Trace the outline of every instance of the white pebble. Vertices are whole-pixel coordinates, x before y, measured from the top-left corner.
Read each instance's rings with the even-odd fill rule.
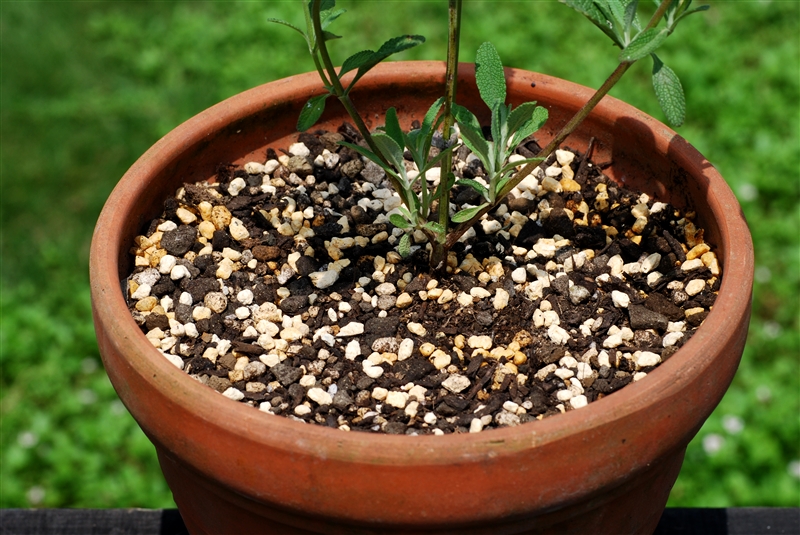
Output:
[[[398,355],[398,360],[402,361],[410,357],[413,353],[414,343],[412,339],[408,338],[404,338],[400,343],[397,355]]]
[[[244,393],[237,389],[233,387],[229,387],[223,392],[223,396],[224,396],[234,401],[239,401],[245,398]]]
[[[158,271],[162,274],[169,274],[176,265],[177,261],[175,256],[167,254],[162,257],[159,262],[159,266]]]
[[[345,349],[345,357],[349,360],[353,360],[362,354],[361,348],[360,344],[358,340],[351,340],[347,345]]]
[[[472,298],[482,299],[491,296],[491,293],[485,289],[481,287],[472,287],[469,293]]]
[[[683,336],[683,332],[668,332],[663,338],[662,343],[663,347],[669,347],[675,345]]]
[[[408,322],[407,327],[408,331],[418,336],[426,336],[427,331],[420,323],[414,322]]]
[[[330,405],[333,400],[331,394],[321,388],[316,387],[314,388],[310,388],[307,394],[308,398],[315,402],[319,405]]]
[[[240,177],[238,177],[231,181],[228,187],[228,193],[232,196],[237,196],[247,185],[244,179]]]
[[[701,279],[694,279],[687,283],[684,290],[689,296],[693,296],[698,294],[703,291],[706,285],[705,281]]]
[[[651,352],[647,351],[639,352],[638,358],[636,360],[636,364],[640,367],[647,367],[654,366],[661,362],[661,358],[658,354]]]
[[[471,421],[469,431],[471,433],[477,433],[482,431],[484,426],[482,420],[478,418],[473,418]]]
[[[470,380],[465,376],[458,374],[452,374],[446,379],[442,382],[442,387],[453,393],[458,393],[462,391],[470,386]]]
[[[569,399],[570,404],[573,409],[578,409],[584,407],[588,405],[588,398],[584,395],[579,395]]]
[[[339,330],[338,336],[353,336],[363,334],[364,330],[364,324],[359,322],[351,322]]]
[[[299,416],[304,416],[311,413],[312,409],[308,406],[303,404],[297,406],[294,410],[295,414]]]
[[[239,307],[235,310],[235,314],[238,319],[243,320],[249,317],[250,316],[250,312],[249,308],[245,307]]]
[[[386,396],[385,400],[387,404],[396,408],[405,408],[409,398],[409,394],[405,392],[390,391]]]
[[[570,337],[569,333],[564,329],[557,325],[551,325],[548,329],[548,335],[552,342],[556,344],[563,345],[569,341]]]
[[[501,310],[507,307],[509,300],[509,293],[502,288],[497,288],[493,302],[493,306],[495,310]]]
[[[520,267],[512,271],[511,276],[512,280],[516,283],[521,284],[527,281],[527,273],[524,267]]]
[[[614,290],[612,293],[612,300],[615,306],[619,308],[627,308],[630,303],[630,297],[625,293],[620,291]]]
[[[315,287],[321,289],[327,288],[334,284],[338,279],[339,275],[338,271],[330,269],[322,272],[314,272],[309,274],[309,278]]]

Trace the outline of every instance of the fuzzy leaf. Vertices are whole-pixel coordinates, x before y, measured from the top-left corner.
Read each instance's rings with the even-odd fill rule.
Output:
[[[663,64],[657,56],[653,53],[652,57],[654,62],[652,75],[653,85],[657,99],[669,123],[673,126],[677,127],[681,125],[685,118],[685,99],[682,86],[677,76],[670,68]]]
[[[385,130],[387,135],[402,149],[405,143],[403,132],[400,126],[395,107],[393,107],[386,111],[385,122]]]
[[[355,83],[360,78],[376,65],[391,55],[416,46],[425,42],[425,38],[419,35],[403,35],[391,39],[387,41],[380,47],[378,51],[372,53],[368,59],[360,61],[357,74],[350,86],[351,88]]]
[[[444,102],[444,97],[439,97],[431,106],[424,117],[421,126],[420,130],[424,132],[426,135],[433,125],[438,114],[440,109]]]
[[[633,27],[638,30],[639,28],[639,24],[636,17],[638,6],[638,0],[634,0],[629,2],[625,9],[624,21],[624,25],[626,29]]]
[[[399,214],[390,214],[389,218],[390,222],[395,226],[402,229],[408,229],[412,227],[411,223],[407,221],[404,217]]]
[[[458,212],[451,217],[452,221],[456,223],[460,223],[468,221],[482,210],[488,206],[488,203],[484,203],[479,206],[474,207],[462,210]]]
[[[335,0],[321,0],[320,5],[320,13],[331,10],[335,7]],[[308,8],[309,12],[313,12],[312,11],[314,0],[309,0],[308,4]]]
[[[661,45],[668,35],[668,30],[658,30],[651,28],[636,35],[629,45],[619,54],[619,62],[633,62],[646,56],[652,53]]]
[[[508,126],[508,131],[510,135],[514,134],[525,123],[530,120],[536,107],[536,101],[528,102],[522,104],[516,108],[509,114],[507,122]]]
[[[525,159],[506,164],[500,171],[499,174],[503,175],[507,173],[516,169],[517,167],[526,165],[529,163],[541,162],[544,158],[527,158]],[[498,185],[498,192],[501,188]]]
[[[406,233],[401,237],[398,246],[398,253],[404,258],[408,257],[411,253],[410,238],[410,234]]]
[[[462,140],[467,147],[488,167],[490,164],[490,147],[488,143],[484,138],[480,130],[476,130],[470,125],[464,124],[460,124],[460,128]]]
[[[547,109],[538,105],[533,111],[531,119],[520,127],[513,137],[510,149],[513,150],[528,137],[540,129],[546,122],[549,116]]]
[[[370,61],[375,52],[371,50],[363,50],[352,55],[345,60],[338,74],[340,78],[344,74],[352,70],[358,69]]]
[[[625,6],[621,0],[605,0],[609,11],[614,21],[618,21],[619,23],[623,23],[626,13]]]
[[[354,150],[360,154],[366,157],[378,165],[382,168],[388,173],[395,173],[394,169],[386,165],[380,157],[371,151],[365,148],[355,144],[344,141],[339,141],[338,144],[348,147]]]
[[[431,231],[440,236],[446,232],[444,226],[437,222],[429,221],[423,227]]]
[[[484,42],[478,49],[476,56],[476,82],[482,99],[491,110],[496,104],[505,104],[506,92],[506,87],[504,71],[500,57],[493,45],[488,42]]]
[[[403,155],[403,151],[399,144],[397,144],[393,138],[388,135],[379,133],[377,134],[373,134],[373,141],[387,161],[395,167],[396,171],[400,172],[404,172]]]
[[[481,131],[481,126],[474,114],[465,107],[452,103],[452,112],[456,121],[460,125],[465,125],[470,127],[474,130]]]
[[[330,96],[329,92],[325,94],[316,96],[309,99],[303,108],[298,119],[297,128],[298,131],[303,132],[307,130],[317,122],[324,111],[325,107],[325,101]]]
[[[477,181],[472,179],[461,179],[457,181],[455,185],[460,186],[465,186],[469,187],[479,193],[483,197],[488,199],[489,191],[484,185]]]
[[[508,130],[507,123],[510,107],[501,102],[496,104],[492,109],[491,120],[491,134],[493,142],[489,145],[494,152],[495,160],[498,168],[502,163],[503,154],[508,138]]]
[[[452,108],[457,122],[460,128],[462,140],[467,147],[486,165],[488,165],[490,154],[489,144],[485,139],[477,120],[474,115],[465,108],[454,104]]]
[[[339,10],[331,11],[333,10],[321,14],[321,28],[325,29],[334,21],[340,16],[347,11],[343,9],[337,9]]]
[[[607,16],[601,11],[593,0],[559,0],[584,15],[602,31],[612,39],[618,46],[623,47],[623,46],[613,28],[613,24],[609,21]]]
[[[302,30],[296,26],[286,21],[280,19],[274,18],[266,18],[267,22],[271,22],[280,24],[288,27],[296,31],[301,34],[305,38],[307,38],[306,33]]]

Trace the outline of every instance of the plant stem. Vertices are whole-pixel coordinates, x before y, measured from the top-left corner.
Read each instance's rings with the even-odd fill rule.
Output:
[[[331,83],[331,87],[334,93],[343,105],[372,152],[382,160],[388,166],[392,166],[383,156],[375,144],[370,133],[363,120],[350,99],[348,93],[342,85],[328,52],[324,37],[324,33],[321,26],[320,13],[321,0],[314,0],[312,8],[312,18],[317,46],[325,68],[328,72]],[[391,176],[387,174],[398,192],[403,190]]]
[[[452,105],[455,100],[457,86],[461,12],[462,0],[449,0],[448,43],[446,71],[446,79],[443,128],[442,133],[445,143],[451,139],[454,122],[452,111]],[[450,186],[450,180],[449,176],[452,171],[452,150],[446,154],[441,163],[440,172],[438,216],[439,223],[445,229],[444,236],[446,236],[449,226]],[[446,264],[446,252],[441,241],[437,239],[431,242],[432,247],[430,263],[434,270],[441,270]]]
[[[558,133],[553,139],[537,156],[544,162],[583,121],[610,90],[621,78],[628,69],[635,61],[628,61],[620,63],[603,84],[575,115]],[[448,250],[457,243],[458,239],[482,217],[496,206],[496,201],[477,213],[473,218],[461,224],[450,232],[444,248]],[[542,163],[528,163],[503,188],[497,196],[498,201],[504,199],[521,181],[536,169]],[[657,9],[649,21],[645,29],[654,28],[659,22],[673,0],[662,0]]]

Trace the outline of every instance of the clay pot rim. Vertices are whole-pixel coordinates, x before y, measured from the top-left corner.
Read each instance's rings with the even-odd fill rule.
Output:
[[[593,114],[608,114],[615,110],[650,126],[656,143],[681,145],[677,163],[694,175],[701,171],[707,180],[708,202],[719,223],[724,277],[716,304],[702,327],[677,353],[642,380],[579,410],[519,426],[489,430],[476,434],[452,434],[441,436],[402,436],[342,431],[318,425],[300,423],[284,417],[265,414],[252,407],[228,399],[196,381],[170,363],[149,342],[128,313],[118,278],[118,251],[106,245],[117,243],[135,198],[146,189],[143,178],[152,173],[166,153],[192,145],[229,122],[262,109],[265,95],[319,94],[322,90],[315,71],[265,84],[232,97],[204,111],[178,126],[153,146],[131,167],[111,194],[98,220],[92,242],[90,274],[95,318],[128,344],[127,353],[136,355],[136,360],[127,363],[143,376],[152,375],[152,382],[199,418],[255,443],[268,443],[273,447],[323,457],[389,465],[426,465],[453,464],[453,451],[460,451],[463,457],[494,457],[565,439],[569,436],[610,425],[617,419],[642,411],[657,400],[674,396],[696,374],[708,369],[717,342],[715,334],[747,310],[750,300],[753,259],[752,242],[737,200],[721,176],[704,157],[667,126],[615,98],[606,97]],[[403,70],[412,81],[415,75],[445,72],[443,62],[423,61],[380,64],[362,82]],[[593,91],[582,86],[533,72],[542,86],[556,85],[587,100]],[[506,69],[509,87],[516,77],[525,77],[527,71]],[[471,65],[464,65],[461,76],[470,76]],[[203,407],[202,416],[195,407]]]

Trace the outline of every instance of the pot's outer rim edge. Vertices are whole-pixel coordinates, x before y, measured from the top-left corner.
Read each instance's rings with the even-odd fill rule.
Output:
[[[188,120],[159,141],[132,166],[112,193],[100,217],[92,240],[90,273],[94,316],[110,332],[119,334],[126,343],[125,353],[146,355],[129,363],[142,376],[152,376],[159,387],[176,388],[175,402],[190,410],[199,401],[211,409],[202,418],[235,434],[246,428],[251,442],[270,442],[270,446],[299,454],[367,465],[396,466],[429,466],[453,464],[453,451],[460,452],[456,463],[484,462],[563,440],[578,431],[602,430],[619,418],[634,416],[647,408],[654,394],[675,393],[690,379],[681,370],[706,370],[717,343],[711,328],[723,326],[732,317],[749,307],[749,293],[724,291],[746,283],[752,288],[752,243],[742,218],[721,229],[725,256],[722,260],[725,270],[721,293],[716,306],[706,320],[708,336],[699,332],[678,352],[643,381],[577,411],[517,427],[492,430],[476,435],[421,436],[417,437],[347,433],[318,426],[300,424],[285,418],[270,416],[225,398],[210,389],[191,380],[155,351],[128,314],[120,319],[114,311],[127,310],[116,276],[118,262],[115,252],[106,247],[116,236],[107,229],[124,227],[118,220],[129,210],[132,201],[125,198],[142,175],[142,167],[159,158],[175,140],[187,146],[204,136],[234,115],[239,116],[242,108],[253,111],[259,109],[264,92],[291,97],[290,82],[320,91],[316,73],[307,73],[255,88],[233,97]],[[707,166],[702,172],[714,186],[709,202],[717,213],[741,211],[735,198],[716,170]],[[362,83],[410,63],[415,78],[443,75],[442,62],[399,62],[379,65]],[[507,69],[511,75],[525,81],[534,76],[539,88],[546,90],[556,80],[550,76]],[[606,97],[597,109],[622,104],[639,118],[656,123],[675,139],[677,135],[665,126],[611,97]],[[686,167],[706,160],[692,148]],[[732,244],[730,234],[747,235],[748,243]],[[585,94],[590,89],[570,83],[573,92]],[[216,117],[211,127],[200,126],[208,116]],[[688,363],[692,350],[700,350],[700,356]]]

